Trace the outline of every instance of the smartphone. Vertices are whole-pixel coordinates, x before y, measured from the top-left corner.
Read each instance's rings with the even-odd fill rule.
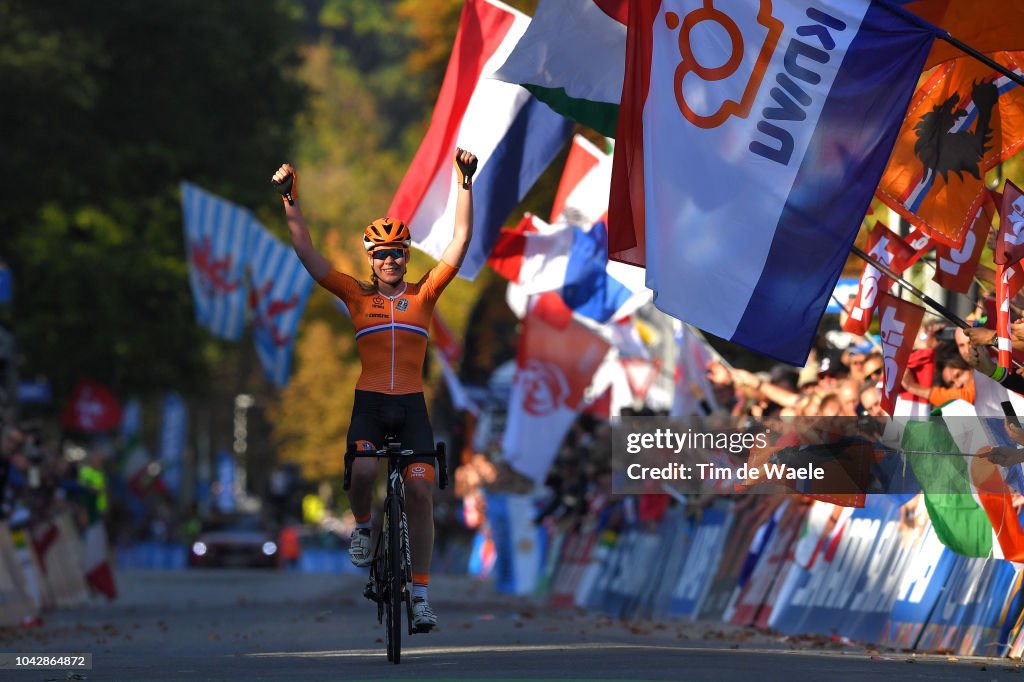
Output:
[[[1020,429],[1021,426],[1012,404],[1010,401],[1002,401],[1001,404],[1007,422]]]

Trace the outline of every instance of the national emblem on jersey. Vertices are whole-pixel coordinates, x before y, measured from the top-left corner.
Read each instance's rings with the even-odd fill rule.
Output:
[[[409,306],[409,300],[406,298],[402,298],[397,301],[396,305],[396,309],[403,312],[407,310]]]

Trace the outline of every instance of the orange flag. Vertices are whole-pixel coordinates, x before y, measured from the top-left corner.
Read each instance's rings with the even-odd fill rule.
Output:
[[[988,54],[999,51],[1014,50],[1024,50],[1024,0],[1002,0],[998,2],[973,2],[962,0],[916,0],[902,6],[981,52]],[[964,53],[946,41],[936,40],[933,45],[925,64],[925,70],[946,61],[963,57]]]
[[[941,64],[914,96],[877,192],[878,198],[939,242],[957,248],[961,247],[984,201],[987,189],[984,182],[985,172],[1024,148],[1024,88],[972,58],[961,58]],[[1024,72],[1024,52],[999,52],[992,55],[995,60],[1019,74]]]

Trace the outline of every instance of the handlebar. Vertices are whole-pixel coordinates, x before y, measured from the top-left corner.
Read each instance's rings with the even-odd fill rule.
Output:
[[[449,483],[445,443],[437,442],[435,450],[419,452],[401,448],[401,443],[385,441],[386,447],[373,451],[359,451],[347,450],[345,456],[345,468],[342,488],[346,491],[350,489],[352,464],[355,458],[409,458],[410,463],[426,459],[437,460],[438,466],[438,483],[439,489],[446,489]]]

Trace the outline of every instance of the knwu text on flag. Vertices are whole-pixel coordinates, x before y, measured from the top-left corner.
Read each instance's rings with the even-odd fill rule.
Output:
[[[726,4],[693,0],[630,3],[626,64],[613,173],[609,251],[613,259],[647,267],[647,282],[660,309],[700,328],[786,362],[802,364],[893,145],[918,76],[933,41],[932,32],[869,0],[751,0]]]

